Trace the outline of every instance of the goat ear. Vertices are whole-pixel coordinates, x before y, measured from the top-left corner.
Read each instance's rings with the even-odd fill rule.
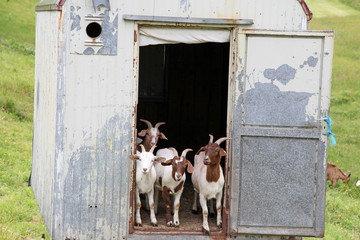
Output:
[[[221,150],[219,152],[221,157],[227,156],[226,155],[226,151],[222,148],[218,149]]]
[[[160,138],[166,140],[168,140],[166,136],[161,132],[160,133]]]
[[[136,155],[129,155],[129,159],[134,160],[139,160],[139,157]]]
[[[147,129],[146,129],[142,130],[142,131],[138,133],[138,136],[144,137],[146,134]]]
[[[205,151],[205,147],[201,147],[197,152],[196,155],[198,155],[201,151]]]
[[[193,174],[194,168],[190,161],[189,160],[185,160],[187,161],[187,172],[191,174],[192,172]]]
[[[173,161],[173,159],[171,159],[161,162],[162,165],[165,166],[171,165]]]
[[[167,159],[163,157],[156,157],[155,160],[157,162],[161,162]]]

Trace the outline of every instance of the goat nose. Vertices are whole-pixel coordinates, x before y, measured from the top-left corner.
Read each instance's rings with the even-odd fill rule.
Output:
[[[147,172],[147,168],[143,168],[143,172]]]
[[[204,162],[205,165],[209,165],[210,163],[210,161],[208,157],[205,157],[203,162]]]

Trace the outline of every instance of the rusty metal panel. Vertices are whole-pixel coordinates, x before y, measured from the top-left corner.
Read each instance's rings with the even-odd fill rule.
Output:
[[[33,134],[32,169],[31,182],[35,198],[37,201],[42,215],[46,224],[48,232],[51,232],[52,215],[53,211],[52,206],[53,199],[55,147],[55,125],[56,121],[55,117],[56,111],[57,61],[57,55],[58,41],[57,37],[59,12],[38,12],[36,15],[36,48],[35,71],[35,88]]]
[[[233,114],[229,117],[234,120],[231,127],[232,146],[231,144],[232,157],[230,171],[230,204],[229,233],[258,234],[267,234],[322,237],[324,230],[325,195],[327,136],[321,132],[323,121],[318,121],[323,115],[327,115],[329,111],[333,42],[333,32],[294,32],[239,30],[236,40],[236,51],[234,83],[232,87],[234,94]]]

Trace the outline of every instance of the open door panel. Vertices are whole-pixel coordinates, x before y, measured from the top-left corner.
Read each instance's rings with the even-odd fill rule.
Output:
[[[324,232],[327,137],[326,132],[322,131],[324,123],[321,118],[329,113],[333,42],[333,33],[308,31],[298,32],[243,30],[238,29],[235,39],[234,82],[232,86],[233,96],[231,136],[231,156],[229,202],[230,200],[229,234],[265,234],[322,237]]]

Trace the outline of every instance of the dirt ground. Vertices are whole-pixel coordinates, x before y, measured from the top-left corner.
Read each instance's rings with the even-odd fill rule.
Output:
[[[155,227],[151,225],[150,219],[150,215],[149,211],[144,210],[144,199],[142,199],[141,219],[143,224],[142,227],[135,227],[135,233],[154,232],[183,232],[202,233],[202,220],[201,207],[199,204],[198,208],[199,214],[192,214],[192,207],[194,195],[194,192],[191,181],[191,178],[187,177],[186,182],[184,186],[184,190],[180,200],[180,206],[179,215],[180,227],[167,227],[166,223],[165,212],[165,204],[163,200],[160,191],[159,196],[159,200],[158,213],[156,216],[159,225]],[[210,233],[219,233],[223,231],[216,226],[216,218],[210,218],[209,216],[208,220],[210,228]]]

